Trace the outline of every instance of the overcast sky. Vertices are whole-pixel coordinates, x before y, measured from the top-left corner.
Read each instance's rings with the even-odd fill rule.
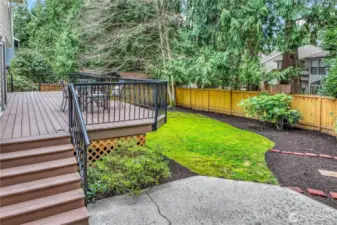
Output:
[[[28,4],[28,8],[31,9],[34,5],[36,1],[37,0],[27,0]]]

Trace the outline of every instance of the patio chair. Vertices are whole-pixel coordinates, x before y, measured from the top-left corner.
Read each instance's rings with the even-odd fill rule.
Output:
[[[122,96],[123,85],[118,85],[114,86],[114,87],[112,91],[112,95],[114,99],[115,102],[116,96],[118,100],[117,103],[118,107],[120,107],[120,105],[123,109],[125,102],[123,105]]]
[[[60,110],[64,112],[67,104],[68,102],[69,97],[68,94],[68,86],[65,85],[64,81],[61,81],[60,83],[62,87],[63,97],[61,106]]]
[[[104,87],[88,85],[89,86],[85,86],[85,88],[79,88],[79,91],[82,98],[86,98],[81,101],[86,104],[83,106],[83,110],[86,110],[91,104],[91,113],[93,113],[93,107],[95,102],[97,107],[103,106],[104,109],[110,108],[108,107],[109,99],[109,95],[104,89]],[[91,84],[95,82],[95,80],[91,79],[78,79],[78,83],[83,84]]]

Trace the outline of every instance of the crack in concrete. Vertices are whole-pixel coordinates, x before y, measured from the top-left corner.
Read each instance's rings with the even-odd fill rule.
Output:
[[[157,208],[158,214],[162,217],[167,221],[169,225],[172,225],[172,222],[168,219],[170,218],[168,218],[164,215],[162,213],[159,206],[154,200],[150,194],[146,192],[146,195],[150,198],[151,202],[155,204]]]

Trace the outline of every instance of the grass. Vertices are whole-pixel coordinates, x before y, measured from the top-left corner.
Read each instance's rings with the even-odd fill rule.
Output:
[[[265,152],[274,146],[273,142],[263,136],[236,128],[225,123],[197,114],[178,112],[168,112],[168,123],[155,132],[147,134],[147,144],[150,146],[158,145],[162,148],[163,154],[200,175],[223,177],[229,179],[258,182],[276,184],[277,181],[268,168],[265,161]]]

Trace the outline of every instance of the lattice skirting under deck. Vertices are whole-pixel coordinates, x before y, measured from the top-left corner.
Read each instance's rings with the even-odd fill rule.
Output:
[[[112,151],[118,148],[117,143],[122,140],[125,141],[130,141],[134,140],[134,137],[137,141],[137,145],[144,145],[146,141],[146,134],[141,134],[139,135],[129,136],[113,138],[104,139],[96,140],[92,141],[90,146],[88,147],[87,151],[87,155],[88,163],[89,165],[93,163],[97,160],[103,157],[108,154]]]

